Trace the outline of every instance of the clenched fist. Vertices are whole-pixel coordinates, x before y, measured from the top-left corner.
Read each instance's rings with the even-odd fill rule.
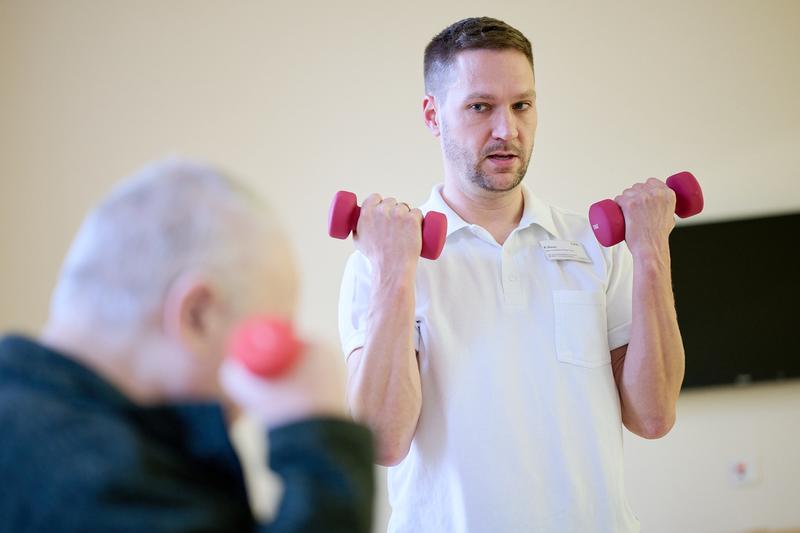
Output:
[[[641,253],[645,253],[650,251],[661,252],[668,248],[669,234],[675,226],[675,215],[676,193],[663,182],[654,178],[649,178],[646,182],[634,184],[614,199],[622,211],[625,219],[625,240],[634,257]]]
[[[423,216],[421,210],[410,208],[408,204],[399,202],[394,198],[383,198],[377,194],[372,194],[362,203],[360,215],[354,236],[357,249],[369,259],[373,268],[384,274],[414,271],[422,246],[422,224]]]

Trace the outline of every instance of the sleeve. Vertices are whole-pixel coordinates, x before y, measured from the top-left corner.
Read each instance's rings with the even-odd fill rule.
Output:
[[[371,267],[368,259],[359,252],[354,252],[347,261],[344,272],[340,289],[338,312],[339,333],[343,352],[346,358],[355,350],[364,345],[366,336],[366,320],[369,303],[371,287]]]
[[[371,290],[371,266],[368,259],[358,251],[350,256],[346,265],[340,289],[340,294],[338,310],[338,319],[341,347],[346,360],[354,350],[364,346],[366,341],[367,319]],[[413,330],[415,351],[419,351],[421,342],[420,321],[419,316]]]
[[[374,493],[374,452],[372,436],[367,428],[345,420],[319,418],[294,423],[271,430],[269,434],[269,463],[272,470],[283,479],[284,492],[273,522],[262,526],[262,532],[328,532],[367,533],[371,530]]]
[[[608,330],[608,343],[611,350],[615,349],[628,344],[630,339],[630,331],[632,315],[632,293],[633,267],[632,256],[624,241],[606,252],[606,262],[608,266],[606,292],[606,306]]]

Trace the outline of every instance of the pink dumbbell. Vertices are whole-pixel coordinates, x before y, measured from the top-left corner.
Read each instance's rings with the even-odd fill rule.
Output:
[[[357,204],[356,194],[346,191],[338,191],[333,198],[329,211],[328,230],[331,237],[345,240],[356,227],[360,214],[360,208]],[[431,210],[425,216],[422,223],[422,245],[420,256],[429,259],[436,260],[440,255],[444,245],[447,229],[447,220],[445,214]]]
[[[235,328],[230,338],[228,346],[228,353],[240,362],[252,373],[265,378],[275,378],[286,372],[296,364],[302,352],[304,344],[296,338],[291,322],[281,318],[256,316],[245,321]]]
[[[625,223],[623,214],[619,206],[612,199],[606,199],[593,204],[589,211],[589,221],[597,239],[602,245],[607,247],[615,245],[624,240],[625,236]],[[676,201],[675,214],[683,219],[697,214],[702,211],[704,204],[703,194],[700,186],[695,177],[689,172],[685,171],[670,176],[666,181],[666,185],[676,193]]]

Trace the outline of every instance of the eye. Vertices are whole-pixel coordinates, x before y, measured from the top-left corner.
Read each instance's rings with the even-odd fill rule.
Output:
[[[469,105],[468,108],[475,111],[480,113],[486,111],[490,108],[487,104],[483,103],[475,103]]]
[[[512,105],[513,109],[522,111],[531,108],[531,103],[529,102],[518,102]]]

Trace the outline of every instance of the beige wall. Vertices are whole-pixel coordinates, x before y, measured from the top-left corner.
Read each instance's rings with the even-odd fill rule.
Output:
[[[644,532],[734,533],[759,528],[781,528],[800,527],[800,453],[798,423],[800,419],[800,382],[693,390],[683,393],[679,401],[677,426],[664,438],[656,442],[642,440],[626,432],[625,445],[627,487],[631,506],[641,519]],[[741,461],[747,462],[753,469],[753,483],[738,485],[731,480],[732,466]]]
[[[205,158],[230,168],[269,198],[293,237],[305,281],[301,321],[309,330],[334,339],[338,280],[351,245],[324,236],[328,204],[333,191],[345,187],[363,196],[376,190],[420,203],[442,173],[438,148],[421,121],[421,51],[428,39],[448,23],[465,16],[490,13],[520,27],[535,43],[540,128],[528,182],[541,196],[580,212],[592,201],[615,194],[635,179],[692,169],[703,183],[708,207],[698,221],[800,209],[800,1],[640,2],[496,2],[489,12],[485,2],[458,1],[381,4],[373,2],[230,2],[0,1],[0,329],[36,330],[46,317],[47,301],[60,261],[84,213],[118,179],[146,161],[174,152]],[[653,443],[626,437],[629,493],[647,532],[722,532],[800,524],[799,418],[800,385],[698,391],[682,396],[679,423],[670,437]],[[727,482],[727,462],[743,454],[761,458],[761,477],[753,486],[734,489]],[[729,253],[735,261],[753,249],[751,242]]]

